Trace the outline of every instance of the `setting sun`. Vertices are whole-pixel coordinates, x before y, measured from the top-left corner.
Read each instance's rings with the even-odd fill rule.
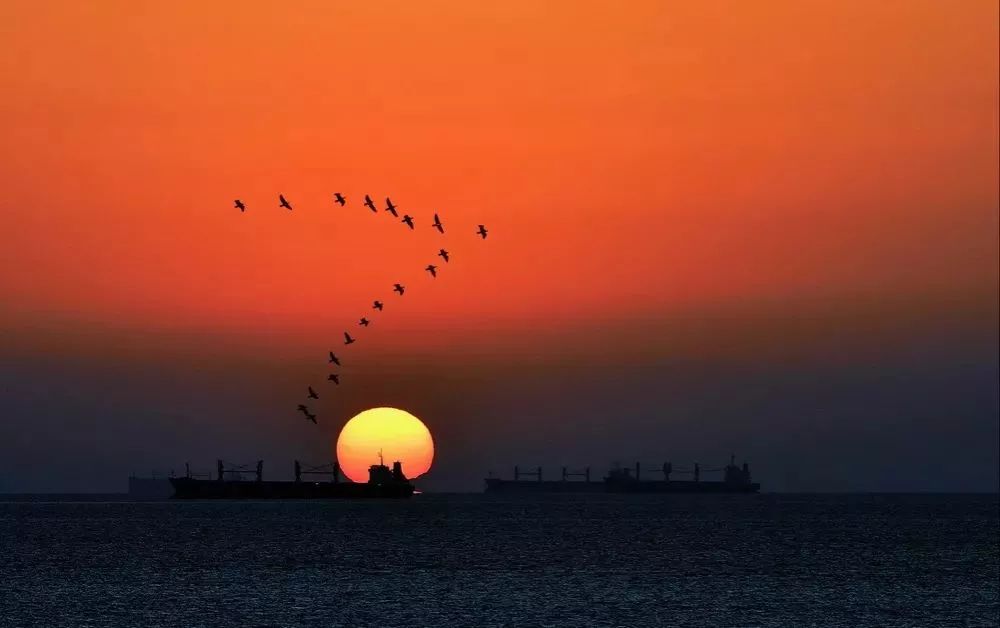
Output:
[[[434,454],[434,443],[428,428],[416,416],[396,408],[380,407],[363,411],[350,419],[341,431],[336,444],[336,454],[344,475],[356,482],[368,482],[368,468],[377,462],[380,450],[387,465],[397,460],[401,462],[404,474],[411,479],[426,473],[431,467]]]

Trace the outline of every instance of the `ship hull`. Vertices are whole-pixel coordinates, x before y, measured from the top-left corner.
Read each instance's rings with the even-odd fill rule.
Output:
[[[403,499],[411,497],[414,491],[413,485],[407,482],[403,483],[380,484],[345,482],[328,482],[320,483],[308,482],[203,480],[191,478],[171,478],[175,499],[371,499]]]
[[[736,483],[716,481],[663,481],[617,481],[608,479],[605,483],[606,492],[613,493],[669,493],[704,494],[758,493],[760,489],[760,483]]]

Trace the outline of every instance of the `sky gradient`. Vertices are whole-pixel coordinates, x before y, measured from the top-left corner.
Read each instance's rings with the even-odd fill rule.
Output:
[[[723,460],[732,451],[749,458],[765,488],[788,490],[996,490],[998,482],[998,8],[996,2],[840,1],[748,3],[585,2],[271,3],[2,3],[0,11],[0,261],[0,490],[119,490],[128,471],[239,458],[321,461],[346,419],[363,408],[386,405],[408,409],[427,423],[438,445],[430,487],[476,489],[483,474],[518,464],[590,464],[601,470],[612,460]],[[326,354],[378,297],[388,308],[354,348],[351,372],[313,430],[293,412],[306,383],[322,384]],[[391,198],[419,224],[414,233],[356,205],[364,193]],[[434,282],[422,270],[442,244],[455,256]],[[449,230],[443,238],[428,228],[436,210]],[[296,205],[294,213],[276,208],[279,191]],[[479,222],[492,230],[486,243],[472,234]],[[349,197],[346,209],[329,202],[334,190]],[[396,280],[409,287],[403,300],[389,292]]]

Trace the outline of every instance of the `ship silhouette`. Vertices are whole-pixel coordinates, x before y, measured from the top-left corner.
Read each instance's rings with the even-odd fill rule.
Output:
[[[246,465],[227,465],[221,460],[217,460],[217,474],[215,479],[194,477],[188,469],[184,477],[170,478],[175,499],[319,499],[408,498],[414,494],[414,487],[404,475],[401,462],[395,461],[391,469],[385,465],[380,456],[379,464],[369,466],[369,480],[363,483],[342,479],[340,467],[337,462],[316,467],[305,467],[297,459],[294,464],[295,481],[267,481],[263,479],[263,461],[257,461],[253,479],[244,479],[243,475],[250,472]],[[302,475],[330,476],[324,481],[304,481]]]
[[[601,481],[591,481],[590,467],[574,472],[563,466],[561,480],[544,480],[542,466],[526,471],[515,465],[513,480],[491,477],[485,478],[485,490],[489,493],[698,493],[758,493],[761,485],[752,481],[749,465],[745,462],[740,466],[736,465],[734,454],[726,467],[703,470],[698,462],[691,467],[674,467],[671,462],[666,462],[659,468],[643,470],[640,463],[636,463],[634,468],[613,467]],[[702,480],[701,473],[711,473],[722,472],[722,480]],[[673,479],[671,475],[690,475],[691,479]]]

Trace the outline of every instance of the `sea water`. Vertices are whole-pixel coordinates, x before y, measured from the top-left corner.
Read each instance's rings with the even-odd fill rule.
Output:
[[[425,494],[401,501],[265,502],[164,502],[11,500],[0,502],[0,626],[867,626],[995,626],[1000,612],[1000,533],[997,495],[852,495],[632,496],[568,495],[526,498]]]

